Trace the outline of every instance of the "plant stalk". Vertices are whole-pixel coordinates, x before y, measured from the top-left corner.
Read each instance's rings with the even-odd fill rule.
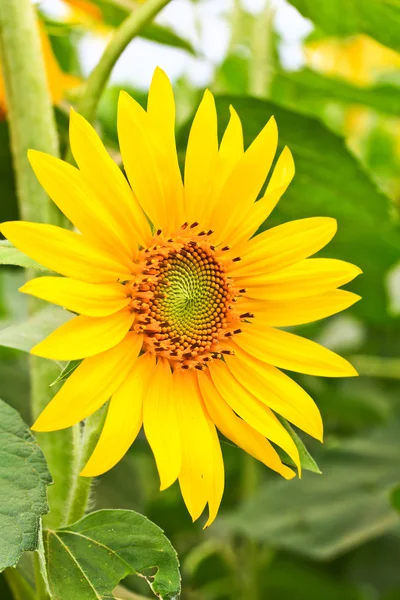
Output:
[[[86,86],[81,99],[78,103],[78,112],[90,121],[93,121],[100,98],[111,74],[112,70],[118,59],[131,41],[140,33],[144,26],[150,22],[171,0],[147,0],[144,4],[136,7],[132,7],[132,12],[124,21],[115,32],[104,52],[99,62],[90,75],[87,81]]]
[[[0,0],[0,47],[8,113],[13,159],[17,188],[20,215],[25,220],[60,225],[67,222],[48,197],[36,178],[27,159],[27,150],[33,148],[57,156],[59,152],[57,134],[43,57],[37,17],[31,0]],[[41,434],[38,438],[56,484],[49,489],[49,501],[51,512],[44,520],[54,526],[58,524],[71,483],[71,468],[69,463],[72,446],[72,431]],[[54,395],[48,386],[57,377],[59,370],[55,363],[36,357],[30,357],[31,392],[31,411],[34,418],[39,414]],[[39,301],[33,301],[30,308],[33,313],[42,305]]]
[[[72,484],[68,498],[66,509],[62,524],[64,526],[74,523],[84,516],[88,507],[90,499],[91,485],[93,480],[89,477],[81,477],[80,473],[89,459],[96,445],[106,417],[106,407],[104,406],[85,420],[82,431],[75,431],[76,437],[74,447],[76,452],[76,456],[74,462],[75,469]]]

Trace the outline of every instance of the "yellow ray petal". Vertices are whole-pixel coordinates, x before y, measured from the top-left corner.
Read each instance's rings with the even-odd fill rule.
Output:
[[[14,221],[0,224],[0,232],[20,250],[47,268],[66,276],[93,283],[99,283],[124,279],[130,274],[131,270],[109,255],[92,245],[81,235],[52,225]]]
[[[127,377],[113,395],[109,404],[106,420],[98,442],[88,462],[81,473],[82,476],[91,477],[97,476],[109,470],[121,460],[135,440],[142,426],[142,415],[143,397],[154,367],[155,363],[151,356],[144,354],[137,359]]]
[[[216,361],[211,363],[209,368],[213,382],[218,391],[231,408],[245,421],[257,431],[287,452],[299,469],[301,468],[298,450],[289,434],[269,408],[259,401],[236,380],[222,361]]]
[[[237,245],[251,238],[261,225],[269,216],[288,187],[294,176],[295,172],[293,157],[288,147],[285,147],[280,155],[276,164],[269,182],[264,196],[257,202],[252,205],[247,216],[237,229],[231,234],[229,242],[232,247]]]
[[[255,458],[287,479],[291,479],[295,476],[294,472],[288,467],[282,464],[281,460],[277,452],[264,436],[259,433],[247,423],[236,415],[218,392],[208,374],[202,372],[198,374],[199,386],[209,414],[215,424],[222,434]]]
[[[241,313],[249,312],[255,314],[267,325],[278,327],[292,326],[309,323],[330,316],[346,309],[355,303],[360,300],[360,296],[344,290],[338,289],[321,294],[316,296],[283,300],[260,300],[244,297],[239,300],[237,306]]]
[[[132,98],[127,93],[122,91],[119,98],[118,111],[118,134],[121,152],[124,164],[130,184],[142,208],[148,216],[156,229],[160,228],[165,231],[169,229],[171,220],[165,202],[162,178],[163,174],[159,171],[154,148],[154,136],[153,126],[146,111]]]
[[[125,379],[132,367],[140,351],[142,344],[142,336],[131,333],[119,344],[113,348],[93,357],[85,359],[71,375],[61,389],[42,412],[32,427],[33,431],[54,431],[72,426],[95,412],[108,400]]]
[[[129,310],[123,310],[112,315],[104,317],[96,317],[78,316],[58,328],[44,340],[32,348],[31,353],[46,358],[57,360],[74,360],[89,357],[107,350],[119,344],[128,332],[136,316]]]
[[[139,204],[121,171],[109,155],[101,140],[91,125],[80,115],[72,110],[70,120],[70,136],[71,148],[75,159],[81,171],[82,177],[89,185],[93,193],[93,201],[101,212],[106,215],[109,221],[109,225],[120,238],[124,246],[129,249],[137,242],[145,246],[151,235],[149,224]]]
[[[264,183],[271,166],[276,151],[278,136],[276,120],[272,117],[244,154],[232,171],[225,184],[211,221],[211,227],[216,233],[215,243],[224,242],[230,243],[230,236],[243,221],[256,199]]]
[[[326,245],[335,235],[337,228],[336,220],[328,217],[313,217],[289,222],[270,229],[256,236],[241,248],[240,254],[241,260],[232,264],[229,269],[229,274],[235,277],[266,274],[282,269],[315,253]],[[225,258],[237,256],[238,250],[227,251]]]
[[[178,162],[175,137],[175,104],[173,90],[168,77],[163,70],[157,67],[154,72],[149,91],[147,110],[149,119],[157,133],[157,143],[155,149],[159,168],[163,174],[163,182],[165,198],[171,221],[171,231],[183,224],[187,220],[184,212],[183,189],[182,179]]]
[[[207,229],[211,226],[211,217],[217,206],[220,200],[222,190],[226,182],[234,167],[238,164],[244,153],[242,124],[239,117],[235,110],[230,105],[230,119],[223,136],[217,158],[213,180],[211,196],[209,202],[204,208],[204,220],[201,221],[202,228]]]
[[[198,222],[202,224],[210,210],[209,204],[212,191],[213,180],[218,158],[217,118],[214,98],[210,91],[206,90],[195,116],[190,132],[187,147],[184,172],[185,204],[187,218],[189,222]]]
[[[260,321],[255,319],[254,323],[250,325],[243,324],[242,333],[236,337],[235,342],[246,352],[262,361],[283,369],[313,375],[332,377],[345,377],[357,376],[357,372],[348,361],[333,352],[314,342],[291,333],[266,326]]]
[[[362,273],[360,268],[352,264],[341,260],[317,258],[318,259],[306,259],[279,271],[263,275],[236,278],[236,285],[246,287],[246,296],[253,298],[276,300],[288,300],[298,298],[310,297],[319,294],[323,294],[349,282]]]
[[[129,245],[123,245],[119,229],[115,224],[105,206],[98,202],[93,192],[88,186],[78,169],[61,160],[41,152],[30,150],[28,156],[33,169],[40,183],[58,207],[84,236],[89,241],[109,254],[114,255],[124,264],[130,265],[135,255],[134,251],[136,245],[131,238]]]
[[[174,376],[175,401],[177,405],[179,423],[182,442],[182,466],[179,476],[179,482],[183,498],[193,521],[200,516],[213,493],[211,489],[213,484],[214,472],[215,449],[210,428],[205,415],[195,375],[194,373],[185,373],[181,371],[175,371]]]
[[[222,500],[224,489],[224,481],[225,477],[224,472],[224,465],[220,443],[215,426],[208,414],[204,404],[203,408],[207,423],[209,427],[212,440],[212,448],[213,470],[212,479],[210,483],[209,498],[208,497],[209,513],[209,517],[204,527],[205,528],[210,526],[216,518]]]
[[[19,291],[61,306],[71,311],[91,317],[102,317],[110,315],[124,308],[132,300],[126,296],[123,285],[111,282],[104,284],[93,284],[73,279],[60,277],[49,277],[45,276],[33,279],[24,284]]]
[[[182,460],[181,440],[176,407],[176,400],[173,395],[171,370],[168,361],[160,359],[154,368],[143,403],[143,423],[146,436],[155,458],[160,478],[160,489],[164,490],[174,483],[180,473]]]
[[[231,343],[236,356],[226,356],[225,361],[231,373],[245,389],[274,411],[310,435],[321,441],[323,436],[323,426],[321,416],[317,406],[310,396],[295,382],[275,367],[268,365],[244,352],[237,344]]]

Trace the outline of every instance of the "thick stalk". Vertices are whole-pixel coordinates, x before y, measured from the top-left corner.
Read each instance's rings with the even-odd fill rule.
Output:
[[[273,24],[274,10],[271,5],[270,0],[267,0],[265,8],[261,12],[254,21],[253,34],[251,42],[252,59],[249,65],[249,93],[254,96],[268,98],[272,80],[273,66],[273,37],[274,33],[273,28]]]
[[[58,139],[44,65],[37,19],[31,0],[0,0],[0,46],[8,112],[13,158],[21,217],[25,220],[45,223],[62,224],[64,220],[56,207],[50,201],[34,175],[27,158],[27,150],[31,147],[54,155],[58,155]],[[68,460],[72,449],[72,432],[68,431],[54,434],[41,434],[39,440],[56,483],[49,491],[49,499],[51,514],[44,519],[54,526],[58,524],[71,482],[71,468]],[[36,417],[46,405],[52,397],[49,386],[60,371],[53,362],[31,356],[30,368],[31,380],[31,402],[32,416]],[[40,303],[36,302],[31,305],[31,311],[38,310]]]
[[[45,582],[41,573],[40,560],[38,553],[34,552],[33,560],[34,564],[34,568],[36,591],[36,600],[49,600],[49,597],[47,593],[46,586]]]
[[[106,406],[102,408],[85,420],[82,431],[75,432],[75,442],[74,446],[76,453],[74,464],[73,482],[71,487],[63,520],[63,526],[76,522],[84,516],[89,505],[91,488],[92,478],[88,477],[81,477],[80,473],[86,464],[92,453],[97,443],[101,431],[103,427],[106,414]]]
[[[113,68],[119,58],[129,43],[140,33],[144,26],[152,20],[171,0],[147,0],[144,4],[136,7],[115,32],[104,52],[99,62],[92,72],[88,79],[83,95],[78,105],[78,111],[90,121],[93,121],[100,98],[111,74]]]

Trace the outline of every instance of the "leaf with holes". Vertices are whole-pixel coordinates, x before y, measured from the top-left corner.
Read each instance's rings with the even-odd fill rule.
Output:
[[[46,489],[52,482],[43,453],[18,413],[4,402],[0,400],[0,548],[0,572],[8,567],[16,565],[23,552],[36,550],[38,545],[41,516],[48,512]]]
[[[159,527],[140,514],[126,510],[101,510],[88,515],[76,523],[60,530],[46,532],[45,543],[50,587],[53,600],[106,600],[114,598],[112,592],[119,582],[128,575],[135,574],[145,578],[154,594],[162,600],[178,600],[180,593],[180,579],[178,558],[174,549]]]

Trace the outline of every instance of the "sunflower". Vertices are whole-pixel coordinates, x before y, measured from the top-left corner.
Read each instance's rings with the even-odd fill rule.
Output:
[[[255,203],[271,167],[277,148],[277,125],[272,117],[245,152],[241,123],[233,107],[222,141],[218,145],[216,108],[212,94],[206,91],[193,121],[188,141],[183,184],[175,144],[175,108],[172,87],[164,72],[156,68],[149,92],[147,112],[125,92],[121,92],[118,110],[118,130],[121,152],[129,183],[108,154],[91,125],[75,112],[70,113],[70,143],[78,168],[43,153],[30,150],[29,157],[35,173],[49,195],[80,233],[49,225],[24,222],[4,222],[0,230],[17,248],[64,277],[42,276],[26,283],[20,291],[62,306],[78,314],[31,350],[34,355],[56,360],[84,359],[34,423],[34,431],[55,431],[79,423],[109,401],[105,424],[95,449],[81,475],[97,476],[114,466],[125,454],[143,426],[158,468],[162,491],[178,479],[183,498],[194,521],[209,504],[208,526],[216,517],[224,489],[224,468],[217,429],[237,445],[288,480],[296,474],[280,460],[276,447],[283,449],[300,471],[299,452],[276,413],[321,441],[323,429],[319,411],[312,398],[280,369],[328,377],[354,376],[357,372],[346,360],[314,342],[278,328],[314,321],[341,311],[360,299],[350,292],[338,289],[361,272],[357,267],[343,261],[309,257],[326,245],[336,233],[336,220],[324,217],[308,218],[283,224],[252,237],[273,209],[294,176],[293,156],[286,147],[279,156],[263,197]]]

